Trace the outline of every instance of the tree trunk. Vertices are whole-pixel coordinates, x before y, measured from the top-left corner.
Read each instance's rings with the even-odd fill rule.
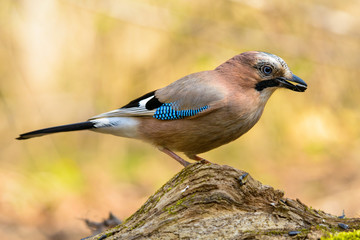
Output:
[[[360,219],[343,219],[309,207],[298,200],[284,198],[284,192],[262,184],[244,172],[228,166],[198,162],[185,168],[170,180],[145,202],[143,206],[123,223],[118,226],[86,239],[223,239],[287,239],[294,235],[298,238],[305,239],[317,239],[328,232],[344,231],[359,228],[360,224]]]

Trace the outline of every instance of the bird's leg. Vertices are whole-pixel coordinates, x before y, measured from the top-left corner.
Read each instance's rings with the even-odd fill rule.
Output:
[[[188,157],[193,160],[200,161],[203,163],[211,163],[211,162],[203,158],[196,155],[192,155],[188,156]]]
[[[171,157],[177,161],[182,165],[185,167],[191,164],[185,160],[167,148],[163,147],[159,147],[158,149]]]

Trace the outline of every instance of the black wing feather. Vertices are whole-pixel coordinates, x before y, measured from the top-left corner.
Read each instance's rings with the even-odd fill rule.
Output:
[[[142,99],[143,100],[152,96],[154,96],[154,94],[156,90],[151,92],[150,92],[140,97],[133,100],[124,106],[120,108],[128,108],[139,107],[139,103]]]

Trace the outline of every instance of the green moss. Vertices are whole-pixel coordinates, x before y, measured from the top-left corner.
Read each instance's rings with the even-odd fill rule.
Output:
[[[287,233],[282,230],[272,230],[270,231],[269,231],[265,234],[268,235],[281,235]]]
[[[183,199],[181,199],[176,202],[176,206],[178,206],[182,204],[185,199],[184,197]]]
[[[170,206],[164,209],[167,211],[168,211],[169,214],[173,214],[177,213],[173,210],[175,210],[175,206]]]
[[[356,230],[352,232],[346,232],[334,233],[330,233],[330,235],[326,237],[322,237],[321,240],[355,240],[359,239],[360,240],[360,230]]]
[[[130,228],[132,230],[137,228],[143,225],[144,225],[145,221],[146,220],[142,220],[137,223],[137,224]]]
[[[266,235],[286,235],[288,236],[289,231],[279,230],[271,230],[266,233]],[[298,234],[294,236],[298,237],[304,237],[308,234],[310,230],[308,229],[298,229],[300,230],[295,230],[301,232]]]
[[[187,207],[186,206],[181,204],[185,201],[185,198],[182,199],[178,200],[175,204],[175,205],[167,207],[166,209],[165,207],[166,212],[167,210],[169,214],[174,214],[176,213],[175,209],[179,208],[181,206]]]
[[[133,214],[128,218],[127,218],[121,226],[125,225],[130,220],[136,215],[137,216],[145,213],[159,202],[166,192],[170,191],[172,188],[173,187],[168,187],[166,190],[167,183],[165,183],[162,187],[155,192],[142,206],[142,207]],[[155,197],[158,195],[159,195],[157,198]],[[146,204],[149,202],[150,202],[150,204]]]
[[[258,235],[275,236],[290,236],[288,235],[289,231],[279,230],[270,230],[265,232],[263,231],[258,231],[254,230],[256,231],[245,231],[243,232],[252,235]],[[300,231],[300,233],[295,236],[298,238],[303,238],[308,234],[310,230],[308,229],[300,229],[295,231]]]
[[[193,173],[194,168],[184,168],[182,171],[177,174],[160,188],[142,205],[143,206],[128,218],[120,225],[115,228],[125,228],[129,227],[127,226],[130,220],[131,220],[136,216],[142,215],[146,213],[149,209],[153,209],[153,208],[161,199],[164,195],[175,187],[184,182],[187,177],[188,176]],[[180,206],[186,207],[187,206],[182,204],[186,200],[192,201],[192,199],[195,195],[194,193],[192,196],[184,198],[179,200],[172,206],[170,206],[164,209],[167,211],[171,214],[175,214]],[[143,224],[142,220],[134,226],[130,228],[133,229],[143,225]],[[169,182],[174,184],[168,185]]]
[[[111,236],[115,234],[117,232],[109,232],[107,233],[102,235],[98,237],[98,240],[101,240],[106,239],[106,238]]]
[[[179,173],[171,180],[169,181],[174,181],[175,179],[177,180],[174,185],[174,187],[178,186],[178,185],[183,183],[188,176],[194,174],[195,171],[203,166],[203,164],[201,163],[194,163],[194,164],[190,166],[185,168]]]
[[[167,207],[164,209],[170,214],[176,214],[177,210],[183,207],[186,208],[187,206],[187,205],[183,203],[186,201],[189,203],[191,203],[196,194],[192,194],[191,196],[188,196],[178,200],[174,205]]]
[[[332,234],[337,234],[335,233],[339,232],[339,228],[331,225],[323,225],[319,224],[321,225],[316,225],[315,228],[317,230],[321,230],[323,232],[324,236],[328,236]]]
[[[127,227],[126,225],[134,216],[141,215],[147,212],[148,208],[146,208],[147,206],[147,204],[143,204],[141,208],[139,209],[133,214],[125,220],[122,224],[117,226],[117,228]],[[156,201],[156,203],[160,200],[160,196]],[[152,195],[151,199],[153,197]]]

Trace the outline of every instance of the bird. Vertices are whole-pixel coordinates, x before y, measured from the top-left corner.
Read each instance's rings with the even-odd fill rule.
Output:
[[[304,92],[307,88],[305,81],[293,74],[284,60],[276,55],[270,53],[257,51],[248,51],[235,56],[220,65],[213,70],[204,71],[191,74],[181,78],[164,87],[148,93],[115,110],[103,113],[90,118],[86,121],[36,130],[19,135],[18,140],[23,140],[54,133],[82,130],[86,130],[141,140],[151,144],[177,161],[186,168],[190,163],[174,152],[182,152],[191,160],[210,162],[198,155],[233,141],[249,131],[259,120],[270,97],[276,89],[283,88],[298,92]]]

